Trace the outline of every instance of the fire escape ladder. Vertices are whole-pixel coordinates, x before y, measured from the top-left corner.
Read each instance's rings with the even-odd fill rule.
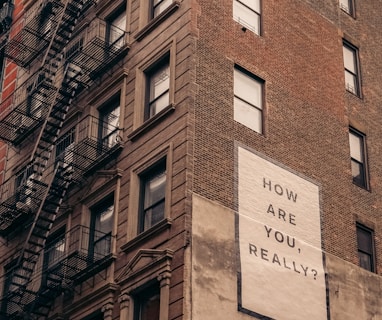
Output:
[[[53,35],[42,62],[42,73],[47,80],[52,83],[58,83],[54,96],[49,106],[48,114],[43,124],[33,151],[31,155],[31,161],[33,168],[33,176],[29,179],[32,189],[42,185],[46,189],[29,232],[10,281],[13,290],[9,290],[6,297],[8,304],[8,313],[9,319],[16,319],[22,314],[30,314],[34,312],[39,317],[47,317],[50,307],[49,298],[43,304],[39,298],[39,290],[34,287],[32,276],[52,226],[72,178],[70,168],[63,166],[61,162],[57,163],[54,171],[49,173],[48,162],[53,152],[53,148],[61,129],[73,98],[79,87],[79,79],[81,72],[66,65],[62,78],[58,81],[58,70],[63,58],[62,53],[63,49],[70,39],[74,28],[82,12],[86,0],[68,0]],[[32,85],[37,88],[37,82]],[[48,179],[49,183],[43,182]]]
[[[31,280],[40,255],[45,245],[46,240],[56,216],[67,190],[70,180],[66,178],[60,165],[58,163],[47,186],[46,191],[44,195],[44,199],[41,203],[30,230],[24,245],[21,251],[11,279],[10,286],[11,290],[7,294],[7,301],[8,311],[10,319],[16,317],[25,312],[29,305],[33,304],[38,292],[31,287]],[[44,184],[43,182],[36,180],[34,182],[40,184]]]
[[[66,193],[71,180],[70,169],[62,165],[62,163],[57,163],[52,182],[48,188],[48,191],[33,224],[28,236],[29,240],[25,243],[23,251],[23,261],[19,264],[29,270],[31,266],[36,264],[38,257],[44,246],[52,225],[59,210]],[[24,306],[24,313],[31,315],[33,314],[39,317],[47,317],[49,313],[52,304],[56,295],[60,293],[61,288],[57,285],[54,292],[51,287],[50,290],[44,290],[43,285],[39,290],[35,291],[32,301]],[[35,252],[37,248],[38,253]]]
[[[67,64],[60,86],[59,84],[56,90],[46,118],[41,129],[33,151],[31,155],[31,160],[35,165],[35,171],[37,176],[42,176],[52,152],[53,148],[61,129],[73,98],[75,96],[78,86],[79,70],[78,72],[70,70]],[[63,49],[70,39],[74,28],[82,11],[82,8],[86,0],[68,0],[65,5],[60,21],[57,25],[54,35],[46,51],[42,64],[42,69],[46,78],[54,82],[56,78],[56,74],[63,58],[62,53]]]

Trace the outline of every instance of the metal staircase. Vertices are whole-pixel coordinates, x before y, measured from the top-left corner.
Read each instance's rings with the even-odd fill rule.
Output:
[[[30,319],[43,319],[47,317],[51,306],[51,299],[46,299],[45,303],[36,303],[39,294],[39,289],[33,287],[31,279],[51,228],[71,181],[71,172],[58,161],[53,171],[49,169],[48,162],[52,154],[55,143],[58,137],[73,99],[81,85],[79,78],[82,72],[75,68],[71,68],[69,63],[62,69],[63,49],[70,40],[73,30],[85,6],[94,1],[84,0],[68,0],[63,4],[59,1],[45,1],[42,14],[39,19],[45,19],[44,15],[60,14],[54,29],[48,30],[50,41],[43,58],[39,74],[29,86],[31,92],[42,92],[40,88],[42,80],[50,89],[55,88],[52,95],[40,94],[39,100],[50,99],[42,127],[30,159],[30,169],[25,192],[29,196],[35,190],[39,190],[42,197],[26,240],[10,279],[10,289],[5,297],[7,305],[6,319]],[[61,11],[54,9],[63,7]],[[14,214],[19,214],[17,209]],[[39,109],[44,105],[38,105]]]

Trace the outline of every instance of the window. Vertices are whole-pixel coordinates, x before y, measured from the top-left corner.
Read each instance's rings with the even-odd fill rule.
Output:
[[[251,30],[256,34],[260,35],[261,13],[261,7],[260,0],[233,0],[233,19],[245,27]]]
[[[374,242],[374,232],[370,229],[362,225],[357,223],[356,229],[357,233],[358,254],[360,267],[361,267],[372,272],[376,271],[375,265]]]
[[[357,130],[350,128],[349,135],[350,150],[351,160],[351,171],[352,169],[353,182],[359,186],[366,188],[367,187],[366,160],[365,153],[366,155],[365,148],[366,150],[365,141],[365,136]]]
[[[340,0],[339,3],[341,9],[348,14],[354,16],[354,0]]]
[[[155,283],[157,284],[152,285],[145,289],[134,294],[133,298],[134,300],[134,320],[159,320],[160,312],[160,292],[159,283]]]
[[[120,306],[121,310],[120,315],[120,319],[142,320],[165,320],[169,319],[169,309],[170,283],[172,271],[171,270],[171,262],[174,254],[172,250],[140,249],[123,268],[116,282],[121,284]]]
[[[111,46],[112,43],[115,47],[120,48],[124,45],[124,32],[126,29],[126,10],[124,6],[108,19],[108,42]]]
[[[151,17],[152,19],[157,17],[159,15],[167,8],[172,4],[173,0],[152,0],[151,3]]]
[[[166,163],[164,158],[161,162],[151,168],[140,176],[141,185],[140,196],[140,207],[139,228],[139,232],[142,232],[150,228],[165,218],[165,203],[166,181]]]
[[[61,260],[65,253],[65,234],[63,229],[59,233],[48,239],[45,247],[44,258],[44,269],[48,269],[55,265],[56,264]]]
[[[17,202],[16,203],[16,207],[21,210],[22,208],[27,209],[30,207],[32,201],[33,187],[33,182],[34,174],[33,165],[28,165],[16,174],[15,186],[16,198]]]
[[[263,82],[243,69],[235,68],[234,71],[234,119],[253,130],[261,134],[263,130],[262,122],[263,122],[262,116],[263,110]]]
[[[56,162],[60,161],[62,164],[63,168],[65,168],[70,169],[74,159],[74,152],[75,140],[76,132],[75,127],[74,127],[69,130],[61,137],[57,140],[56,145],[56,150],[55,154],[56,158]]]
[[[146,98],[144,120],[146,120],[152,117],[157,114],[162,110],[169,106],[170,102],[170,97],[169,93],[170,89],[170,74],[169,57],[168,55],[161,60],[152,67],[145,72],[146,78]]]
[[[103,105],[100,110],[100,125],[99,127],[102,147],[112,148],[117,142],[118,131],[119,127],[120,109],[120,92],[118,95],[112,98]]]
[[[143,60],[141,64],[137,66],[135,84],[135,109],[133,123],[133,131],[128,138],[132,139],[146,131],[148,127],[152,126],[162,120],[172,112],[175,108],[174,92],[175,84],[176,44],[172,39],[160,48],[151,54],[147,59]]]
[[[42,275],[42,286],[56,286],[60,285],[62,280],[61,273],[64,270],[56,270],[52,273],[52,269],[58,266],[59,262],[64,258],[66,245],[65,242],[65,229],[62,229],[47,239],[46,245],[44,251],[43,269],[44,271]]]
[[[104,320],[104,317],[101,310],[98,310],[89,315],[81,319],[82,320]]]
[[[166,19],[171,16],[173,12],[179,8],[181,4],[181,0],[146,0],[140,2],[139,11],[139,31],[134,35],[135,39],[139,41],[142,39],[157,27],[161,23]]]
[[[0,0],[0,35],[6,32],[10,28],[12,21],[12,15],[14,6],[11,0]]]
[[[15,308],[15,303],[8,303],[8,297],[13,295],[11,294],[22,289],[26,284],[26,279],[28,279],[28,275],[26,270],[21,267],[17,265],[18,261],[18,257],[9,263],[4,267],[3,291],[1,302],[1,307],[0,314],[4,314],[6,313],[10,314],[15,312],[19,308]]]
[[[54,10],[53,3],[49,2],[42,7],[38,23],[38,29],[41,34],[44,38],[48,39],[49,36],[51,36],[54,30],[54,25],[53,21],[55,13]]]
[[[359,75],[358,54],[358,49],[348,43],[344,42],[343,45],[344,67],[345,71],[345,82],[346,90],[354,94],[355,95],[360,96],[360,79]]]
[[[46,97],[50,94],[49,89],[46,88],[44,83],[45,79],[45,75],[42,73],[38,73],[36,76],[32,78],[31,82],[27,87],[27,115],[34,118],[41,118],[44,105],[44,101],[46,101]]]
[[[94,262],[99,260],[107,255],[111,252],[111,235],[113,227],[114,205],[114,200],[113,195],[105,199],[98,204],[91,208],[91,221],[89,237],[89,263]]]
[[[7,295],[13,291],[14,291],[18,288],[12,288],[12,280],[13,274],[16,270],[17,259],[15,259],[9,263],[4,267],[3,288],[1,303],[1,307],[0,314],[4,314],[6,313],[8,308],[7,303],[7,298],[6,300]]]

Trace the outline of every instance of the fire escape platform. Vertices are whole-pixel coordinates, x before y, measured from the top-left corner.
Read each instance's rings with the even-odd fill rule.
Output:
[[[41,5],[33,11],[29,12],[25,19],[25,25],[20,31],[10,38],[5,47],[5,56],[12,60],[21,67],[26,67],[37,58],[40,53],[45,50],[54,35],[53,31],[56,27],[58,22],[58,18],[61,14],[64,7],[62,2],[57,0],[53,0],[51,1],[47,1],[45,5]]]
[[[34,74],[25,82],[17,88],[13,94],[0,103],[0,110],[3,110],[0,116],[0,139],[16,145],[23,141],[29,133],[43,122],[47,115],[50,105],[53,101],[54,93],[57,89],[44,78],[41,70]]]

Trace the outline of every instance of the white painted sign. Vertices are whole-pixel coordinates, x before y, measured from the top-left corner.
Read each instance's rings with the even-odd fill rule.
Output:
[[[238,171],[238,235],[240,250],[240,265],[239,306],[242,311],[257,316],[261,315],[265,319],[290,320],[316,320],[327,319],[327,310],[326,289],[321,242],[320,205],[319,187],[315,184],[288,170],[242,147],[238,147],[237,163]]]

